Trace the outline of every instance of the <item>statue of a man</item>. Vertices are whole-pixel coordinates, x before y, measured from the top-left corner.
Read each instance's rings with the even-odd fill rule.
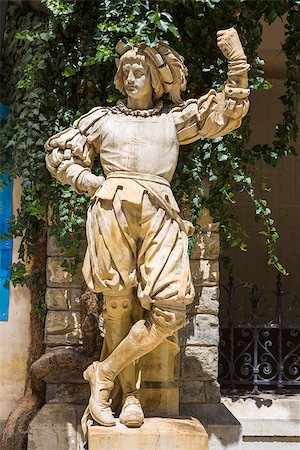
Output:
[[[98,106],[74,122],[74,126],[51,137],[45,145],[47,167],[54,177],[73,186],[78,193],[88,192],[92,196],[86,222],[87,248],[83,266],[83,274],[88,287],[94,292],[103,293],[107,356],[104,360],[91,364],[84,373],[84,378],[89,381],[91,389],[89,412],[95,421],[104,426],[112,426],[116,424],[108,401],[117,376],[123,391],[123,405],[119,421],[129,427],[141,427],[144,417],[137,393],[134,362],[155,348],[166,338],[185,325],[186,305],[192,302],[194,294],[188,258],[188,237],[193,226],[180,218],[178,207],[169,185],[176,167],[180,145],[191,143],[199,139],[220,137],[239,127],[248,110],[247,61],[236,30],[232,28],[217,33],[217,44],[228,61],[228,74],[227,81],[221,91],[210,90],[204,97],[183,102],[180,93],[185,90],[187,72],[183,58],[174,50],[163,43],[151,48],[144,44],[116,47],[121,56],[117,63],[115,86],[126,98],[112,107]],[[96,176],[91,171],[94,159],[98,154],[106,177]],[[144,308],[144,316],[133,324],[132,312],[135,300]],[[171,101],[165,105],[161,98],[165,92]]]

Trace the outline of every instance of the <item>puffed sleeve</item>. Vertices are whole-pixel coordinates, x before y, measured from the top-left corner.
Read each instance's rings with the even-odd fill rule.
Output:
[[[222,137],[240,126],[243,118],[247,113],[249,108],[249,103],[248,98],[250,91],[247,87],[248,85],[248,77],[247,73],[249,68],[246,57],[244,53],[237,56],[239,57],[228,60],[227,76],[227,80],[221,91],[216,92],[213,88],[205,95],[197,99],[191,99],[187,101],[183,107],[176,107],[172,110],[178,138],[180,144],[182,145],[194,142],[201,138],[211,138]]]
[[[99,178],[92,174],[91,170],[93,165],[94,159],[99,150],[99,142],[101,135],[101,125],[102,119],[108,112],[107,108],[99,107],[93,109],[89,112],[74,122],[74,126],[62,131],[48,139],[45,145],[46,157],[46,165],[52,176],[58,179],[64,183],[69,184],[79,193],[86,191],[92,186],[99,183]]]
[[[172,111],[178,138],[180,144],[183,145],[191,143],[201,138],[214,138],[223,136],[240,126],[243,118],[247,113],[249,108],[249,100],[248,102],[249,89],[226,86],[219,93],[212,89],[204,96],[199,99],[191,99],[187,101],[183,107],[175,107]]]

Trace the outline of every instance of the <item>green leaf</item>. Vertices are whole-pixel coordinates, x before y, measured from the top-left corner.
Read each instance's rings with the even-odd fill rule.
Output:
[[[217,157],[218,159],[218,161],[222,162],[228,160],[228,155],[223,153],[221,154],[219,153]]]
[[[180,33],[178,29],[175,25],[171,23],[171,24],[168,25],[168,30],[177,38],[181,37],[180,36]]]

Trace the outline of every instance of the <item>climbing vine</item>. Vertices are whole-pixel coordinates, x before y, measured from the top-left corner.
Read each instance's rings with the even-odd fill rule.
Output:
[[[189,207],[195,224],[203,207],[208,207],[216,221],[220,221],[223,247],[236,245],[242,250],[246,249],[245,233],[234,214],[234,205],[243,191],[252,199],[254,216],[264,225],[262,233],[265,238],[269,263],[285,274],[284,269],[277,258],[274,246],[279,237],[266,200],[255,195],[261,184],[255,174],[255,163],[261,159],[274,167],[280,158],[296,154],[293,145],[297,135],[296,109],[300,94],[299,77],[300,29],[299,0],[278,0],[273,2],[262,0],[156,0],[120,0],[116,2],[112,0],[44,0],[47,13],[24,12],[14,4],[9,5],[1,75],[1,83],[7,87],[1,94],[1,101],[10,107],[10,114],[0,134],[2,145],[0,160],[1,172],[7,171],[11,178],[22,177],[22,195],[20,208],[12,220],[9,233],[11,237],[22,236],[18,263],[13,266],[12,279],[14,283],[33,283],[34,277],[27,272],[26,262],[36,254],[36,235],[47,232],[47,216],[51,210],[52,231],[66,252],[65,266],[78,264],[86,211],[89,200],[85,195],[79,196],[69,187],[52,178],[45,168],[43,145],[47,138],[62,129],[70,126],[75,119],[97,104],[112,104],[120,97],[113,85],[115,46],[120,39],[137,42],[145,41],[151,46],[164,39],[184,56],[190,73],[186,97],[199,97],[211,87],[219,88],[226,79],[226,62],[217,48],[215,36],[217,30],[233,26],[237,28],[251,67],[249,75],[251,89],[269,89],[270,85],[264,77],[263,62],[258,55],[258,47],[261,41],[262,31],[261,18],[271,24],[276,18],[286,16],[286,39],[282,47],[287,57],[286,95],[281,98],[285,108],[282,122],[276,126],[273,145],[261,144],[245,150],[250,132],[248,117],[243,122],[242,127],[223,138],[202,141],[182,149],[173,185],[179,203]],[[203,197],[203,179],[210,182],[210,198]],[[101,167],[95,167],[96,172],[101,172]]]

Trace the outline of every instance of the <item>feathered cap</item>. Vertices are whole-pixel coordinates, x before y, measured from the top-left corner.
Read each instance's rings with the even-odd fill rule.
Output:
[[[186,88],[186,79],[188,71],[184,63],[184,58],[176,51],[166,44],[162,43],[154,47],[148,47],[145,43],[137,44],[124,44],[121,40],[116,47],[117,52],[121,55],[120,59],[116,59],[117,71],[114,81],[116,87],[124,96],[126,94],[124,89],[122,67],[124,61],[129,58],[137,58],[144,64],[148,64],[150,72],[152,85],[156,98],[160,98],[166,92],[174,104],[182,104],[181,94]]]

